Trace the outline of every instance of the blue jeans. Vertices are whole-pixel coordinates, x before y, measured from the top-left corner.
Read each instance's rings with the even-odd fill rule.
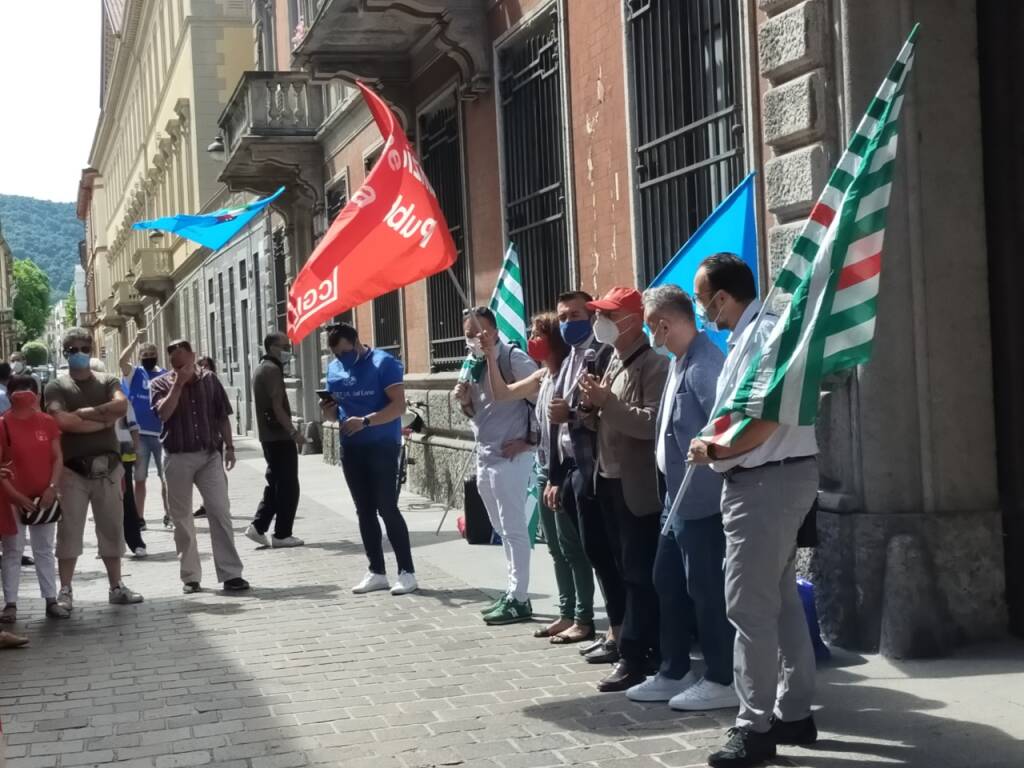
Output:
[[[735,631],[726,614],[724,583],[725,538],[721,514],[694,520],[677,520],[674,531],[660,539],[654,565],[654,582],[660,605],[660,640],[662,659],[660,675],[677,680],[682,679],[690,670],[690,647],[693,636],[697,634],[707,667],[705,678],[722,685],[731,685],[733,678],[733,647]]]
[[[398,505],[397,471],[400,445],[389,441],[380,441],[347,446],[343,448],[342,465],[344,475],[356,508],[361,536],[371,573],[386,574],[381,532],[378,515],[383,519],[388,538],[396,557],[399,572],[414,573],[409,532]]]

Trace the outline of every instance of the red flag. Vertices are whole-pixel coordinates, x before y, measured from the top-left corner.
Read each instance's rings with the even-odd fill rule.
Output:
[[[410,144],[393,113],[381,98],[361,83],[357,84],[386,143],[380,157],[364,183],[337,217],[300,272],[290,290],[288,312],[288,336],[296,344],[327,320],[360,304],[437,273],[453,265],[457,256],[455,246],[436,197]]]

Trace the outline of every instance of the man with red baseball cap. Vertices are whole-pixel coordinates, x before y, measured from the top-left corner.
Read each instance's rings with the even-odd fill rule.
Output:
[[[599,691],[623,691],[645,680],[647,668],[658,659],[659,605],[653,582],[653,566],[659,539],[659,521],[662,503],[659,491],[655,452],[657,414],[668,370],[668,360],[651,349],[644,330],[642,296],[635,288],[615,287],[599,300],[587,303],[588,308],[597,313],[593,328],[596,339],[615,348],[603,377],[585,376],[580,384],[583,395],[582,409],[587,411],[587,424],[597,431],[596,492],[611,541],[617,546],[626,595],[626,607],[619,643],[620,659],[609,676],[598,684]]]

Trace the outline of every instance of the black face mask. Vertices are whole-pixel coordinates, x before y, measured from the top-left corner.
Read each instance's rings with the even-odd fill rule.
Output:
[[[157,366],[157,358],[142,358],[141,363],[142,367],[147,371],[153,371]]]

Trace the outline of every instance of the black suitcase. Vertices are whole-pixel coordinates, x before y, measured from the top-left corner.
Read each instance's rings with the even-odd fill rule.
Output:
[[[478,492],[476,477],[464,480],[464,502],[465,536],[468,544],[488,544],[492,541],[493,531],[485,506]]]

